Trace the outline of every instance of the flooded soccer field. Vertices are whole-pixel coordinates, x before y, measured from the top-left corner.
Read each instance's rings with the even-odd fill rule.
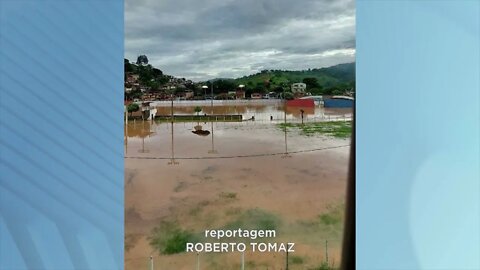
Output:
[[[156,269],[195,269],[198,263],[200,269],[239,269],[243,255],[246,269],[285,269],[286,253],[235,252],[230,253],[186,253],[175,248],[175,240],[207,241],[202,236],[205,229],[273,229],[277,232],[275,238],[254,240],[260,242],[295,242],[295,252],[289,254],[289,269],[312,269],[327,261],[331,265],[338,266],[340,261],[344,206],[350,139],[320,132],[305,132],[321,126],[325,130],[333,126],[324,127],[316,123],[328,117],[338,117],[339,124],[346,125],[345,116],[351,114],[349,110],[331,111],[320,108],[311,108],[304,127],[299,125],[299,108],[289,108],[285,111],[280,104],[255,106],[224,106],[203,107],[201,113],[213,114],[242,114],[246,120],[254,114],[256,121],[230,122],[189,122],[129,121],[125,128],[125,269],[148,269],[151,255]],[[174,114],[194,114],[192,106],[174,106]],[[159,106],[158,111],[169,113],[171,108]],[[287,118],[287,125],[281,125]]]

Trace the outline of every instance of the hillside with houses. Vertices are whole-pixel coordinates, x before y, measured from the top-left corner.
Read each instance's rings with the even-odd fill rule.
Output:
[[[264,70],[258,73],[234,79],[218,79],[201,82],[195,82],[186,78],[179,78],[165,74],[159,69],[149,64],[147,56],[141,54],[134,63],[127,59],[124,60],[125,76],[124,80],[125,92],[125,100],[144,100],[149,101],[170,99],[173,95],[175,99],[186,100],[227,99],[248,99],[277,98],[283,95],[287,98],[300,95],[353,95],[355,88],[355,63],[341,64],[325,68],[296,71],[280,70]]]

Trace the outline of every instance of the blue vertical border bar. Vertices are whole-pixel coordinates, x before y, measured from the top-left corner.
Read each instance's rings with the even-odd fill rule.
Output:
[[[81,1],[41,0],[0,0],[0,269],[123,269],[124,214],[123,173],[123,59],[124,29],[123,25],[124,5],[122,0],[85,0]]]
[[[357,207],[356,230],[357,269],[449,269],[480,270],[480,90],[480,1],[473,0],[387,1],[357,0],[357,116],[356,189]]]

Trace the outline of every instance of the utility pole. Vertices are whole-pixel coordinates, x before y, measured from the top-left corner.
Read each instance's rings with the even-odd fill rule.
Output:
[[[153,257],[154,256],[150,256],[150,270],[154,270]]]

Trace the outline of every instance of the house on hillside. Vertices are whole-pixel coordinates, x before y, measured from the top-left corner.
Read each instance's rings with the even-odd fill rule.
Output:
[[[306,84],[304,83],[293,83],[291,86],[291,90],[293,94],[302,93],[302,94],[305,93],[306,89]]]
[[[127,77],[127,82],[131,84],[137,83],[140,76],[141,75],[135,74],[128,74]]]

